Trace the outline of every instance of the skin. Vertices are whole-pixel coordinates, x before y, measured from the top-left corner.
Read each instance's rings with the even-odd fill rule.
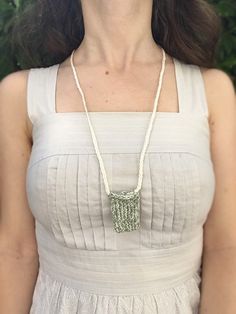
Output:
[[[132,0],[126,1],[110,0],[83,0],[82,5],[84,14],[85,34],[83,42],[76,51],[74,61],[79,73],[79,77],[87,102],[89,111],[152,111],[158,76],[161,65],[161,51],[152,38],[150,27],[152,1]],[[32,143],[32,126],[27,115],[26,100],[28,70],[13,73],[5,77],[0,84],[0,209],[0,314],[28,314],[38,271],[37,245],[34,231],[34,221],[27,201],[25,187],[26,170],[30,155]],[[209,120],[211,136],[211,151],[216,177],[216,195],[204,229],[203,273],[201,307],[200,314],[231,314],[236,312],[236,187],[236,105],[234,88],[229,76],[217,69],[202,69],[210,115]],[[81,98],[75,85],[67,58],[60,66],[58,76],[56,94],[56,112],[84,111]],[[172,57],[167,55],[166,71],[157,111],[178,111],[178,103],[174,68]]]

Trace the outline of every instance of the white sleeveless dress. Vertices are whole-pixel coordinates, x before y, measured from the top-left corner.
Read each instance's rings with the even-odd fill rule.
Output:
[[[33,124],[33,145],[27,172],[26,187],[29,204],[36,221],[36,229],[40,266],[30,313],[36,314],[198,314],[200,298],[201,262],[203,243],[203,227],[212,204],[215,191],[215,178],[210,151],[210,137],[208,119],[208,110],[203,80],[199,67],[194,65],[187,65],[174,58],[179,104],[179,112],[157,112],[144,162],[144,173],[141,194],[141,228],[132,232],[116,233],[113,227],[109,200],[105,191],[85,112],[59,113],[55,112],[55,92],[58,64],[42,68],[32,68],[29,73],[27,94],[28,114]],[[151,112],[89,112],[97,138],[111,190],[118,191],[123,189],[130,190],[136,186],[137,180],[139,158]]]

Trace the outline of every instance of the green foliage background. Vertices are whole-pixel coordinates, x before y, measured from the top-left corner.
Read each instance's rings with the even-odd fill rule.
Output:
[[[219,48],[217,54],[217,67],[223,70],[230,75],[236,87],[236,0],[209,0],[209,2],[215,6],[218,13],[221,17],[223,26]],[[0,80],[9,73],[27,67],[18,55],[17,52],[12,51],[10,43],[10,36],[9,36],[12,24],[15,18],[21,11],[26,4],[30,3],[34,0],[0,0]]]

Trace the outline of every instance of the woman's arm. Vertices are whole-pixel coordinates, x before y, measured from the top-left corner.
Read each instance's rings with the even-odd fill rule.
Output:
[[[204,71],[204,78],[210,114],[211,151],[216,177],[216,187],[214,200],[204,228],[204,241],[201,296],[200,314],[232,314],[236,313],[236,105],[234,88],[230,78],[223,72],[219,70],[214,69]]]
[[[27,203],[25,184],[26,174],[26,170],[31,150],[31,141],[27,122],[26,97],[27,71],[20,71],[9,75],[2,80],[0,84],[0,314],[28,314],[32,299],[32,295],[37,275],[38,267],[38,259],[34,228],[34,221]]]

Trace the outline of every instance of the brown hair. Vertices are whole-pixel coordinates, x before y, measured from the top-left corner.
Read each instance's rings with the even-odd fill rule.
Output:
[[[84,29],[82,9],[80,0],[36,0],[33,4],[27,5],[23,13],[20,14],[16,21],[12,30],[12,39],[13,47],[25,67],[38,66],[47,66],[52,64],[59,63],[69,56],[73,49],[77,48],[80,44],[84,35]],[[153,0],[152,21],[152,31],[153,37],[156,43],[164,48],[167,53],[176,58],[186,63],[193,64],[205,67],[213,67],[215,64],[215,56],[218,45],[221,29],[221,22],[212,5],[203,0]]]

